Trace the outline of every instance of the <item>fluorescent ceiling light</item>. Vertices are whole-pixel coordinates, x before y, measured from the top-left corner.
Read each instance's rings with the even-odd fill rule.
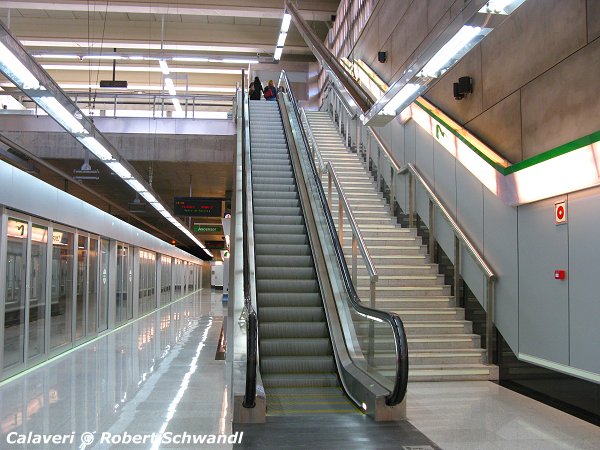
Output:
[[[82,54],[81,59],[87,60],[86,59],[111,60],[122,60],[127,58],[123,56],[116,54],[110,55],[112,54],[106,54],[104,55],[83,55]]]
[[[128,180],[124,180],[135,190],[139,193],[146,192],[147,190],[138,180],[134,179],[126,179]]]
[[[179,112],[183,112],[180,102],[177,98],[173,98],[172,101],[172,102],[174,106],[176,111]]]
[[[206,57],[174,57],[170,59],[173,61],[192,62],[208,62],[210,58]]]
[[[173,81],[170,77],[166,77],[165,79],[164,77],[164,82],[165,86],[169,92],[170,95],[176,95],[176,90]]]
[[[283,32],[282,31],[279,35],[279,37],[276,46],[278,47],[282,47],[284,46],[287,35],[287,33]]]
[[[78,55],[70,54],[36,54],[32,56],[36,57],[34,58],[49,59],[74,59],[81,60],[82,57]]]
[[[157,203],[157,199],[154,196],[154,195],[148,192],[142,192],[140,193],[144,199],[150,203]]]
[[[9,95],[0,95],[0,109],[4,109],[5,106],[7,110],[26,110],[25,106],[18,101],[13,97]]]
[[[158,61],[162,72],[165,75],[169,75],[169,68],[166,61],[162,59]]]
[[[103,161],[108,161],[114,159],[113,156],[96,138],[88,136],[89,137],[77,137],[80,143],[81,143],[99,159]]]
[[[218,63],[244,64],[253,64],[258,63],[258,59],[240,58],[222,58],[224,59],[216,58],[209,58],[209,62]]]
[[[437,77],[440,71],[448,66],[451,61],[459,52],[463,51],[468,44],[482,31],[482,27],[476,27],[465,25],[431,58],[418,75],[424,77]]]
[[[124,179],[133,178],[131,174],[120,162],[116,161],[109,161],[111,162],[106,162],[106,165],[116,174],[121,178]]]
[[[203,85],[199,86],[188,86],[188,92],[197,92],[202,93],[206,92],[223,94],[226,93],[235,93],[236,89],[235,86],[208,86]],[[63,89],[99,89],[99,84],[76,83],[59,83],[59,86]],[[154,85],[128,85],[127,91],[163,91],[163,86],[159,84]],[[0,87],[12,87],[13,83],[4,83],[0,82]]]
[[[22,89],[40,89],[40,82],[10,50],[5,45],[0,42],[0,70],[18,87]]]
[[[287,13],[285,13],[283,18],[281,27],[281,31],[286,33],[288,32],[291,21],[291,15]]]
[[[70,132],[74,134],[89,134],[87,130],[83,126],[55,97],[30,97],[39,105],[51,116],[65,128]]]
[[[274,59],[279,61],[282,55],[283,48],[281,47],[277,47],[274,54]]]
[[[489,0],[486,5],[479,10],[479,13],[487,13],[504,14],[506,15],[512,13],[516,8],[522,4],[526,0]]]
[[[391,100],[389,100],[383,110],[383,113],[389,115],[396,115],[396,111],[408,100],[411,99],[421,86],[421,85],[414,83],[409,83],[404,86]]]
[[[84,64],[42,64],[42,67],[47,70],[86,71],[112,71],[112,66],[104,65],[106,66],[96,65],[91,66]],[[172,73],[188,73],[211,74],[225,74],[238,75],[241,73],[241,69],[229,69],[207,68],[185,67],[176,67],[178,68],[169,67],[168,70]],[[119,72],[142,72],[146,73],[151,72],[162,72],[161,68],[157,67],[139,66],[130,66],[124,65],[119,68]]]

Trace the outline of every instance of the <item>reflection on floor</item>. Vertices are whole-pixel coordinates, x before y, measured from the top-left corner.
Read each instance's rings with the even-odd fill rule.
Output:
[[[15,432],[21,434],[33,433],[74,435],[73,442],[67,439],[66,444],[55,448],[78,448],[83,432],[94,433],[95,443],[94,448],[109,448],[99,442],[102,432],[138,434],[147,434],[163,432],[199,434],[226,434],[230,432],[227,389],[225,382],[225,361],[215,361],[214,357],[223,319],[222,294],[201,291],[122,328],[3,385],[0,389],[0,448],[7,448],[8,439],[16,439]],[[137,448],[157,448],[148,443]]]
[[[0,448],[158,448],[158,444],[112,445],[99,443],[102,432],[117,435],[149,434],[162,432],[217,435],[232,433],[224,361],[214,359],[225,311],[221,304],[222,294],[205,290],[188,297],[10,381],[0,385]],[[326,422],[318,417],[308,417],[305,422],[270,416],[266,425],[238,426],[232,431],[245,430],[241,444],[167,444],[160,448],[248,448],[385,449],[424,449],[428,448],[457,449],[597,449],[600,441],[600,428],[572,417],[489,382],[456,382],[452,383],[410,383],[408,402],[409,423],[375,424],[366,416],[327,417]],[[7,438],[29,433],[64,434],[74,439],[61,445],[7,445]],[[86,447],[79,445],[83,432],[93,433],[94,442]]]
[[[506,450],[510,449],[529,450],[566,449],[600,449],[600,428],[567,414],[490,382],[448,382],[440,383],[429,382],[409,384],[409,393],[407,405],[407,412],[411,422],[444,450]]]

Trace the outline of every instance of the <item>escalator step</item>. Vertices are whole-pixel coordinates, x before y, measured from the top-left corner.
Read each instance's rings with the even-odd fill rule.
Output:
[[[285,255],[300,256],[311,255],[311,248],[307,245],[289,245],[267,244],[255,244],[255,251],[256,255]]]
[[[322,307],[278,307],[261,307],[259,311],[259,320],[261,323],[272,322],[322,322],[326,320],[325,314]]]
[[[303,307],[312,306],[318,306],[322,307],[322,301],[319,293],[308,293],[304,292],[300,293],[269,293],[257,292],[257,303],[259,307],[282,306],[292,307],[295,306]]]
[[[261,339],[260,348],[260,352],[261,356],[292,356],[315,355],[332,355],[332,350],[330,341],[326,338],[284,339]]]
[[[306,232],[304,225],[296,225],[274,224],[254,224],[254,232],[257,234],[265,233],[268,234],[305,234]]]
[[[319,292],[319,285],[316,279],[305,280],[303,279],[289,279],[285,280],[275,279],[258,279],[256,282],[256,289],[260,292],[275,292],[284,293],[299,292],[297,293],[306,292]]]
[[[272,266],[264,267],[256,265],[256,279],[272,279],[289,280],[293,279],[314,280],[316,276],[315,271],[312,267],[296,267],[292,266],[290,267]]]
[[[261,371],[271,374],[314,374],[335,373],[336,367],[332,356],[265,356],[261,355]]]
[[[263,338],[329,338],[327,324],[324,322],[268,322],[259,324],[259,335]]]

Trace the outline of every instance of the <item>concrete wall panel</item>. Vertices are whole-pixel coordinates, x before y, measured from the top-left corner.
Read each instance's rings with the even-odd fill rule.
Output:
[[[518,216],[517,209],[506,205],[487,189],[483,188],[483,256],[497,276],[497,280],[495,284],[496,325],[514,352],[518,353],[519,347],[519,278],[517,228]],[[467,176],[471,175],[467,171]]]
[[[600,289],[600,241],[597,236],[600,219],[600,189],[596,188],[572,194],[568,197],[569,259],[568,271],[569,285],[570,364],[575,367],[596,373],[600,373],[600,350],[598,346],[600,342],[600,327],[598,323],[600,316],[600,302],[598,296]]]
[[[516,91],[493,106],[466,124],[465,128],[484,141],[493,149],[511,162],[515,163],[523,160],[521,123],[521,91]]]
[[[435,221],[436,225],[436,239],[438,243],[449,258],[453,264],[455,260],[454,249],[454,233],[448,222],[442,215],[437,209]]]
[[[600,3],[596,0],[587,0],[587,19],[588,41],[589,42],[599,37],[600,37]]]
[[[516,14],[509,16],[502,26],[495,30],[482,41],[483,98],[483,107],[487,108],[504,98],[587,43],[585,12],[585,0],[529,0],[518,9]]]
[[[597,98],[600,87],[600,38],[577,52],[531,82],[522,89],[523,153],[525,159],[573,140],[600,130],[600,103]]]
[[[481,269],[469,252],[468,253],[464,247],[461,250],[461,275],[467,285],[480,303],[484,310],[487,310],[487,297],[485,291],[486,279]]]
[[[556,226],[554,220],[554,202],[560,200],[555,198],[520,207],[518,220],[519,260],[519,348],[520,352],[563,364],[569,364],[568,295],[569,280],[561,281],[554,279],[554,270],[568,267],[568,225]]]
[[[477,45],[454,66],[445,76],[441,77],[437,83],[427,91],[425,97],[462,125],[471,120],[482,112],[482,96],[483,86],[481,72],[481,46]],[[473,80],[473,92],[467,95],[460,101],[455,100],[453,96],[453,83],[457,82],[458,78],[464,76],[470,76]]]
[[[430,185],[430,186],[434,186],[434,172],[433,149],[433,138],[425,131],[421,127],[417,126],[415,131],[416,137],[415,141],[416,155],[416,165],[421,174]]]

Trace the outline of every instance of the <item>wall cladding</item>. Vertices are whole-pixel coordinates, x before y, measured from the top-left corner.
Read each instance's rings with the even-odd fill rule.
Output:
[[[600,89],[600,10],[600,3],[596,0],[528,0],[431,87],[425,97],[511,162],[515,163],[556,147],[582,136],[600,130],[600,103],[591,100]],[[353,52],[353,57],[364,59],[386,82],[393,83],[406,67],[439,32],[441,28],[460,13],[463,1],[438,1],[380,0]],[[465,74],[474,79],[474,92],[461,101],[453,100],[452,83]],[[389,58],[386,64],[377,63],[377,51],[387,51]]]
[[[463,230],[483,255],[498,277],[495,290],[496,326],[513,351],[600,375],[600,351],[596,343],[600,341],[600,329],[595,323],[600,313],[600,303],[595,295],[600,289],[600,240],[592,238],[600,220],[600,187],[515,208],[506,205],[490,192],[467,170],[449,155],[446,150],[412,121],[402,125],[396,119],[382,130],[401,165],[411,161],[431,185],[461,226]],[[470,288],[484,304],[483,291],[484,278],[471,259],[463,255],[463,276]],[[567,198],[569,211],[568,224],[557,226],[554,222],[554,202]],[[416,194],[418,214],[427,222],[427,203],[422,190],[418,188]],[[452,260],[454,254],[451,242],[443,232],[437,241]],[[397,196],[402,207],[406,207],[406,188],[399,182]],[[567,269],[567,280],[561,281],[553,279],[555,269]],[[440,222],[438,226],[441,231],[445,225]]]

